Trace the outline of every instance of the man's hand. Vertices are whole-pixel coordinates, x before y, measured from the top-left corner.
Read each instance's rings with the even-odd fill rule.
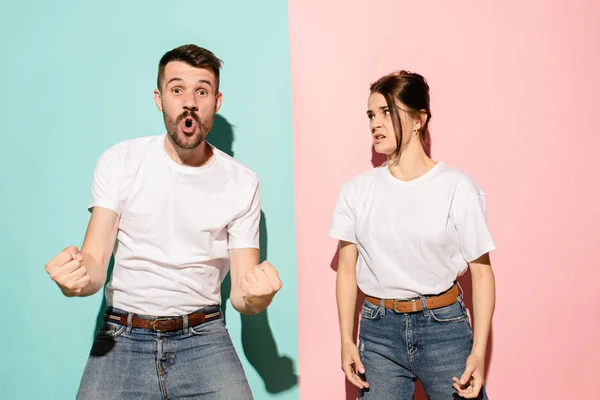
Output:
[[[91,279],[87,272],[86,268],[82,265],[83,257],[76,246],[69,246],[63,250],[50,261],[45,266],[47,272],[50,276],[52,280],[56,282],[63,293],[66,297],[78,296],[82,294],[84,288],[90,283]]]
[[[460,379],[453,377],[454,382],[453,386],[461,397],[466,398],[476,398],[479,394],[484,382],[485,357],[478,354],[471,353],[466,362],[466,368]]]
[[[261,311],[267,307],[276,293],[281,289],[282,284],[277,271],[269,262],[265,261],[254,267],[252,271],[246,274],[240,281],[240,286],[244,301],[248,309],[256,313]]]

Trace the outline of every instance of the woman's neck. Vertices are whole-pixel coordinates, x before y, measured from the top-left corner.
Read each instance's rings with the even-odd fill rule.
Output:
[[[418,178],[426,173],[437,164],[425,152],[420,142],[416,141],[411,141],[402,149],[400,154],[395,158],[388,157],[388,167],[392,175],[396,178],[403,181],[409,181]]]

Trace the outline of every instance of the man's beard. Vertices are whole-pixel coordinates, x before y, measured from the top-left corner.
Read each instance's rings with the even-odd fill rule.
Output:
[[[212,126],[213,116],[210,121],[202,121],[198,115],[192,111],[186,110],[174,121],[163,112],[163,117],[166,129],[174,144],[183,149],[190,150],[199,146],[205,139]],[[189,136],[182,132],[178,136],[178,126],[181,121],[189,117],[195,120],[197,127],[198,133]]]

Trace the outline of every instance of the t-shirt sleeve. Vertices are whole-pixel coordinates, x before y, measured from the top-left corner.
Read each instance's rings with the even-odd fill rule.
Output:
[[[255,179],[251,186],[251,188],[247,193],[248,205],[242,213],[235,219],[228,224],[228,249],[245,248],[259,248],[259,230],[261,214],[260,192],[258,179]]]
[[[112,210],[120,216],[119,197],[119,190],[122,179],[122,171],[120,159],[117,149],[113,147],[105,151],[98,160],[95,168],[92,185],[92,194],[90,203],[88,209],[91,213],[93,207],[100,206]]]
[[[454,196],[452,206],[451,215],[458,233],[460,248],[463,257],[467,262],[471,262],[483,255],[496,249],[496,246],[489,229],[486,220],[486,194],[473,182],[462,181],[458,183]]]
[[[332,238],[349,242],[356,244],[356,219],[355,200],[353,194],[352,186],[347,183],[341,189],[335,206],[333,215],[328,233],[328,236]]]

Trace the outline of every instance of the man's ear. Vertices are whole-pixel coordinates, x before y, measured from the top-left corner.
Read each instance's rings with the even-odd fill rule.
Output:
[[[154,91],[154,96],[155,102],[157,107],[160,112],[163,112],[162,102],[160,90],[156,89]]]

